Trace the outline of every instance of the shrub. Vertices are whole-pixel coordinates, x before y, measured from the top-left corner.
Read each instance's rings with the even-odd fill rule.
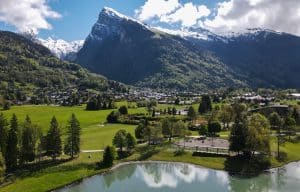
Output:
[[[200,135],[207,135],[208,131],[208,129],[207,125],[200,125],[199,134]]]
[[[107,116],[107,122],[110,123],[118,123],[119,117],[120,116],[119,112],[113,111]]]
[[[121,106],[119,109],[120,114],[125,115],[129,114],[128,113],[128,110],[126,106]]]
[[[3,106],[3,110],[9,110],[11,107],[11,103],[8,101],[6,101]]]

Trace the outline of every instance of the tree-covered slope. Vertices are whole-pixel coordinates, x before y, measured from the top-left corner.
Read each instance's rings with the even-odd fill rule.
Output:
[[[61,60],[52,55],[50,51],[45,47],[22,36],[11,32],[0,31],[0,78],[1,82],[0,87],[1,91],[8,89],[23,89],[32,90],[36,88],[51,88],[64,89],[70,87],[75,87],[79,89],[90,89],[105,90],[111,87],[114,82],[110,82],[100,75],[93,74],[84,69],[80,65]]]

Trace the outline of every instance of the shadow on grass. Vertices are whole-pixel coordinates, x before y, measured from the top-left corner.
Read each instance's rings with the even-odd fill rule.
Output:
[[[179,149],[175,151],[174,152],[174,156],[176,157],[177,156],[181,156],[186,154],[186,151],[183,149]]]
[[[137,152],[140,153],[140,157],[138,159],[139,161],[148,159],[154,155],[160,152],[159,151],[158,148],[157,150],[155,146],[144,146],[139,148],[138,147]]]
[[[120,160],[124,159],[132,155],[134,153],[131,151],[117,151],[118,158],[116,159]]]
[[[276,160],[277,158],[278,162],[285,162],[287,159],[287,153],[282,151],[280,151],[278,156],[277,154]]]
[[[39,173],[43,172],[43,174],[47,173],[48,172],[52,174],[52,173],[59,172],[65,172],[77,170],[82,169],[94,170],[98,168],[93,164],[81,163],[77,163],[71,164],[73,163],[62,165],[63,163],[70,162],[75,159],[67,158],[69,159],[64,159],[52,161],[53,160],[47,160],[37,163],[29,165],[25,165],[14,174],[18,177],[23,177],[21,178],[27,177],[31,177]]]
[[[229,174],[234,175],[246,177],[249,177],[256,176],[266,169],[270,168],[271,164],[270,160],[268,157],[264,156],[256,156],[252,157],[241,155],[237,155],[239,156],[228,157],[225,161],[225,170],[229,172]]]
[[[228,157],[228,155],[224,154],[217,154],[209,153],[197,152],[193,152],[192,156],[207,157]]]

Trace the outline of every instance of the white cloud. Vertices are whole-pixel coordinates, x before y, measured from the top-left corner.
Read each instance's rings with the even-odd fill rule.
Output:
[[[143,21],[149,20],[150,19],[154,17],[160,17],[166,14],[168,14],[170,13],[180,6],[180,3],[177,1],[179,0],[147,0],[145,4],[140,8],[137,11],[136,9],[136,13],[139,19]]]
[[[209,10],[206,5],[201,5],[190,2],[181,4],[179,0],[147,0],[145,4],[140,8],[136,12],[138,19],[155,24],[165,23],[172,24],[180,24],[175,26],[178,27],[200,26],[217,33],[222,32],[230,32],[232,31],[237,32],[242,31],[248,28],[264,28],[282,32],[292,33],[290,34],[300,35],[300,0],[221,0],[214,10]]]
[[[28,32],[30,31],[36,34],[38,33],[39,29],[51,29],[52,27],[47,21],[48,18],[60,18],[61,16],[60,14],[52,10],[48,5],[46,0],[21,0],[23,1],[17,0],[0,0],[0,21],[1,21],[14,26],[21,32]]]
[[[229,1],[225,1],[218,4],[216,16],[212,19],[207,18],[204,22],[204,26],[216,32],[239,31],[243,30],[247,28],[265,28],[274,30],[284,32],[300,35],[300,0],[231,0]]]
[[[194,5],[192,2],[188,3],[182,4],[177,0],[147,0],[145,4],[135,12],[139,20],[145,21],[149,20],[154,19],[158,20],[159,22],[170,23],[175,23],[180,22],[184,26],[191,26],[197,24],[200,19],[207,16],[211,13],[209,9],[204,5]]]
[[[164,15],[161,17],[161,21],[164,22],[168,22],[172,23],[181,22],[182,25],[185,26],[191,26],[197,24],[197,23],[200,18],[208,16],[210,13],[210,11],[206,6],[202,5],[198,6],[194,5],[191,3],[186,3],[178,9],[173,13],[168,15]]]

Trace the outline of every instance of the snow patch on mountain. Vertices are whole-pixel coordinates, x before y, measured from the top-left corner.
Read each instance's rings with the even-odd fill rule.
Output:
[[[62,59],[64,59],[68,54],[72,53],[76,53],[82,48],[84,41],[85,40],[79,40],[68,42],[64,40],[60,39],[54,39],[50,37],[46,39],[38,39],[39,42],[46,47],[56,56]]]
[[[193,31],[191,31],[187,29],[176,30],[170,29],[159,27],[154,27],[154,29],[155,29],[162,32],[173,35],[179,36],[184,38],[187,37],[192,37],[196,39],[208,40],[209,39],[207,34],[195,32]]]

